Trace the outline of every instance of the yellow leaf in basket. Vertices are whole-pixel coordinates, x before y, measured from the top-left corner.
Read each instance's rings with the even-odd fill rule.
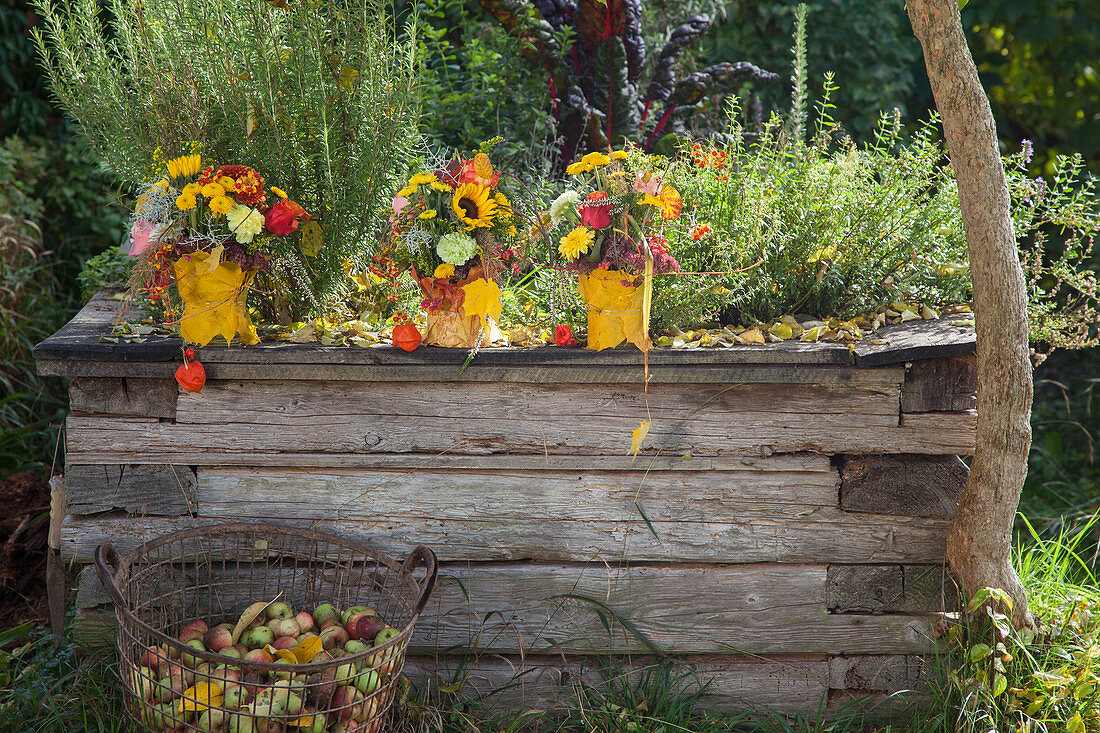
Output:
[[[199,683],[184,691],[177,707],[179,713],[191,711],[198,712],[211,707],[221,707],[223,700],[222,688],[217,683]]]
[[[639,427],[632,432],[630,451],[635,458],[641,447],[642,443],[647,435],[652,423],[645,421],[641,421]]]
[[[303,715],[296,719],[287,721],[287,726],[302,728],[313,728],[315,715]]]
[[[305,664],[311,662],[321,650],[323,645],[320,636],[315,636],[307,639],[295,647],[288,649],[276,649],[270,645],[265,645],[264,649],[278,660],[284,660],[293,664]]]
[[[254,619],[264,612],[269,605],[277,600],[279,596],[271,601],[265,602],[262,601],[251,604],[242,614],[232,633],[232,638],[234,645],[238,642],[241,635],[245,629],[249,627]]]

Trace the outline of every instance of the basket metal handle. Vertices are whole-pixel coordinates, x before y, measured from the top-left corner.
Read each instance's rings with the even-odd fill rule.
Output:
[[[127,609],[127,605],[117,585],[115,574],[121,570],[122,560],[117,551],[109,541],[97,546],[94,552],[94,560],[101,583],[113,603],[120,609]]]
[[[421,585],[420,594],[415,606],[415,614],[419,616],[429,600],[437,581],[438,569],[438,563],[435,553],[430,549],[420,544],[412,550],[402,566],[402,572],[407,574],[412,572],[419,564],[423,564],[426,571],[426,577]]]

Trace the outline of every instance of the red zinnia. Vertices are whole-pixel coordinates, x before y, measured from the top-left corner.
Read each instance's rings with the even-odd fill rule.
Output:
[[[603,229],[611,224],[611,212],[613,205],[605,191],[595,191],[588,194],[584,202],[578,207],[578,211],[584,224],[593,229]]]

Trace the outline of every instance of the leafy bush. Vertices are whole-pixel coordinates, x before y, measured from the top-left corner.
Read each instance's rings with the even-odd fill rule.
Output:
[[[548,171],[556,159],[556,124],[550,112],[550,87],[526,57],[529,48],[517,35],[509,34],[483,12],[474,0],[428,0],[416,4],[420,15],[419,48],[423,63],[424,136],[433,147],[448,150],[464,150],[477,141],[503,138],[492,152],[500,168],[507,170]],[[531,14],[517,16],[517,21],[525,25],[532,22]]]
[[[373,247],[376,217],[405,168],[417,138],[419,76],[416,49],[409,40],[400,44],[386,0],[340,0],[335,3],[223,3],[212,0],[110,0],[110,24],[104,25],[95,0],[56,6],[49,0],[38,0],[36,7],[45,20],[34,36],[56,99],[75,117],[94,149],[114,173],[135,184],[154,182],[162,174],[162,161],[189,152],[197,142],[205,158],[220,164],[247,164],[256,168],[319,217],[324,227],[324,248],[308,264],[295,246],[282,245],[274,267],[302,286],[302,310],[315,310],[347,285],[342,262],[368,260]]]
[[[859,147],[847,139],[835,140],[826,99],[820,106],[823,116],[812,142],[783,141],[779,122],[775,117],[758,143],[746,145],[743,128],[735,121],[730,125],[730,146],[700,146],[686,151],[692,163],[674,168],[674,182],[694,208],[694,217],[712,230],[705,239],[709,271],[747,270],[746,274],[730,276],[721,283],[729,292],[726,316],[736,322],[771,321],[781,315],[802,312],[815,315],[848,316],[899,300],[939,302],[965,300],[970,286],[965,275],[966,245],[960,226],[954,183],[948,171],[939,165],[944,152],[932,126],[925,126],[910,144],[900,148],[900,127],[896,117],[882,117],[873,143]],[[683,237],[673,251],[693,246]]]

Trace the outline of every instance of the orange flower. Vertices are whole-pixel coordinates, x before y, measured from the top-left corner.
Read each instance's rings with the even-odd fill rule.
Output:
[[[683,207],[683,202],[681,196],[675,188],[669,185],[664,185],[657,196],[646,194],[643,199],[643,203],[659,208],[662,217],[667,220],[675,220],[680,214]]]
[[[458,183],[473,183],[486,188],[493,188],[499,180],[499,175],[494,169],[488,156],[484,153],[479,153],[472,159],[463,163],[457,177]]]
[[[263,177],[254,169],[248,166],[238,165],[228,165],[218,168],[213,177],[215,181],[220,183],[223,177],[232,179],[234,183],[233,191],[237,202],[251,206],[265,202],[266,196]]]

